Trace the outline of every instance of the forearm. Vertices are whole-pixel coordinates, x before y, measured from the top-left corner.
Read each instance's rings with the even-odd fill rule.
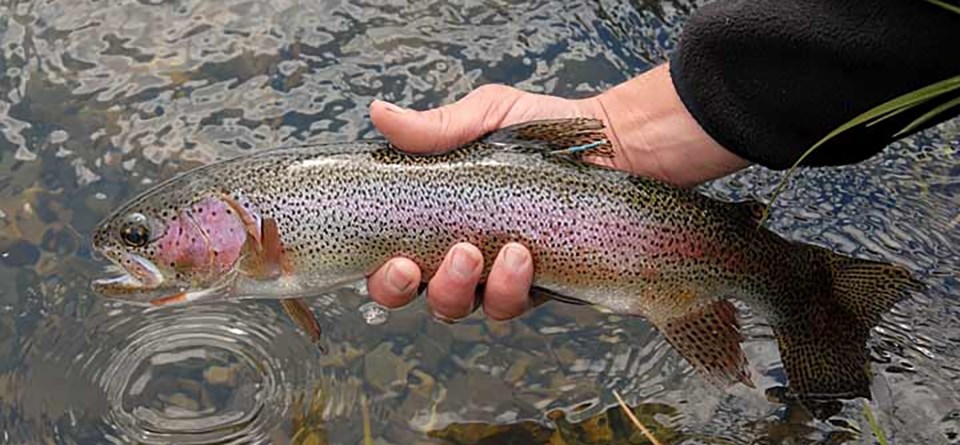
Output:
[[[723,147],[707,134],[687,110],[674,89],[668,66],[663,64],[611,89],[596,97],[620,152],[620,167],[682,186],[691,186],[726,175],[747,166],[749,162],[735,155]]]

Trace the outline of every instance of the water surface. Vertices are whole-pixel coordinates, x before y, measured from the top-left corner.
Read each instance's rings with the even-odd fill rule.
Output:
[[[419,301],[371,327],[358,308],[368,301],[361,286],[311,300],[325,330],[324,355],[299,333],[274,302],[239,302],[181,308],[147,309],[93,296],[87,284],[102,266],[91,257],[87,236],[103,214],[158,181],[213,159],[287,144],[377,137],[367,120],[367,105],[376,97],[419,109],[447,103],[486,83],[505,83],[536,92],[579,98],[599,92],[665,60],[685,19],[701,2],[677,1],[205,1],[171,0],[50,2],[37,0],[0,3],[0,426],[4,443],[361,443],[366,426],[378,444],[442,443],[643,443],[615,409],[611,389],[618,390],[663,440],[673,443],[873,443],[857,401],[826,422],[813,421],[800,409],[769,401],[762,389],[785,384],[785,376],[768,325],[745,312],[746,349],[758,388],[721,392],[708,386],[644,321],[603,314],[588,308],[552,304],[510,323],[493,323],[477,316],[452,327],[433,321]],[[876,375],[872,407],[891,439],[898,444],[960,444],[960,165],[960,123],[956,120],[893,145],[872,160],[856,166],[807,171],[795,178],[779,202],[770,226],[785,236],[860,257],[899,262],[915,270],[929,288],[924,295],[895,309],[870,340]],[[757,167],[703,188],[725,199],[768,198],[780,175]]]

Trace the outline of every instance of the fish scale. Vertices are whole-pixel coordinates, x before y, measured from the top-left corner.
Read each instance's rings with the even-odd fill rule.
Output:
[[[818,247],[793,243],[757,226],[758,204],[719,202],[692,191],[582,161],[583,155],[612,156],[613,151],[596,121],[578,119],[534,122],[511,127],[442,155],[406,155],[385,143],[353,143],[264,151],[205,166],[164,182],[118,209],[101,224],[93,239],[96,249],[128,271],[124,277],[97,282],[102,293],[115,297],[164,303],[229,298],[301,298],[316,295],[369,275],[391,257],[404,256],[418,263],[426,279],[436,272],[450,246],[460,242],[474,243],[489,260],[509,241],[524,244],[533,255],[535,289],[563,301],[595,304],[619,313],[646,317],[697,370],[722,385],[740,382],[752,385],[731,298],[741,299],[772,322],[792,389],[802,399],[869,396],[869,373],[864,343],[882,314],[920,285],[900,266],[843,257]],[[169,240],[178,215],[199,227],[205,247],[218,255],[198,254],[195,240],[181,251]],[[196,260],[167,264],[156,259],[194,255]],[[304,316],[303,305],[287,308],[296,319]],[[244,226],[245,238],[223,234]],[[319,328],[308,326],[304,329],[319,336]],[[228,216],[210,214],[226,207]]]

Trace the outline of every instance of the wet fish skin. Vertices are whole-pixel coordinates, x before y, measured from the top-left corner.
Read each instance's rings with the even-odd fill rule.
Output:
[[[126,268],[135,279],[100,289],[118,298],[150,299],[174,293],[173,301],[224,298],[295,298],[315,295],[366,276],[390,258],[399,255],[413,259],[428,278],[435,273],[449,247],[458,242],[472,242],[490,259],[507,242],[518,242],[530,248],[535,264],[534,285],[550,292],[649,319],[678,351],[707,377],[722,384],[751,383],[733,306],[726,298],[738,298],[772,321],[793,391],[807,398],[870,396],[865,342],[878,317],[918,285],[902,267],[842,257],[820,248],[792,243],[756,225],[756,205],[719,202],[691,191],[573,159],[564,148],[588,146],[597,153],[609,148],[596,124],[585,119],[521,124],[443,155],[421,156],[402,153],[383,143],[353,143],[260,152],[196,169],[155,187],[110,215],[94,235],[95,248]],[[136,247],[122,238],[134,222],[146,220],[150,242]]]

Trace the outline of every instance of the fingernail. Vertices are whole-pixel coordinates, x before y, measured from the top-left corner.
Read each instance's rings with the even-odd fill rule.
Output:
[[[525,265],[527,257],[525,250],[517,246],[511,246],[513,245],[505,247],[504,256],[505,266],[509,269],[515,272],[520,270]]]
[[[380,100],[379,102],[383,104],[384,108],[388,111],[396,113],[405,113],[410,111],[410,110],[399,106],[389,102]]]
[[[476,260],[463,248],[455,248],[451,264],[453,272],[463,278],[469,278],[473,273],[476,266]]]
[[[433,316],[436,320],[446,324],[452,325],[457,323],[457,320],[448,317],[435,311],[432,311]]]
[[[385,274],[387,283],[396,294],[405,295],[410,292],[411,288],[414,283],[409,274],[404,271],[399,267],[391,263],[387,267]]]

